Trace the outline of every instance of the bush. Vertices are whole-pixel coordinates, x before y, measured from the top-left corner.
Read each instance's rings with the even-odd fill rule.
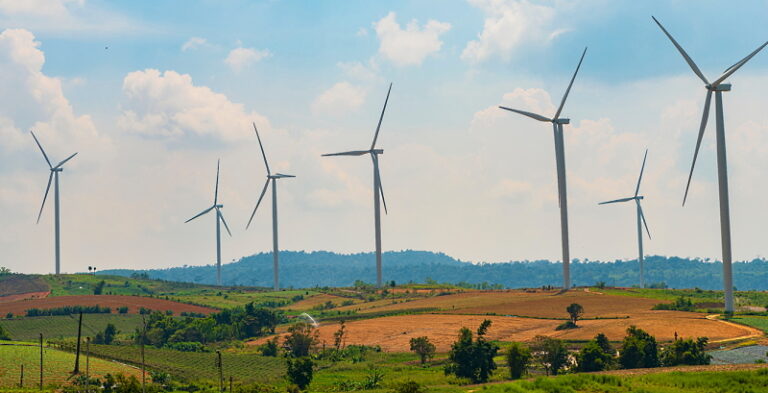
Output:
[[[15,315],[11,312],[8,312],[6,315],[6,319],[12,319],[14,316]]]
[[[309,357],[295,358],[289,358],[286,359],[287,365],[287,372],[286,376],[289,381],[299,387],[299,389],[304,390],[309,386],[313,377],[313,362]]]
[[[82,313],[86,314],[99,313],[110,313],[111,309],[108,307],[102,307],[97,305],[91,306],[65,306],[56,308],[44,309],[40,309],[34,308],[26,310],[26,316],[30,317],[43,316],[48,316],[69,315]]]
[[[434,344],[430,342],[428,336],[424,336],[420,337],[415,337],[410,339],[410,350],[414,352],[418,355],[420,359],[420,363],[423,365],[429,360],[433,358],[435,353],[436,348]]]
[[[268,340],[262,345],[260,347],[261,354],[264,356],[275,357],[278,355],[278,338],[277,336],[272,339]]]
[[[676,340],[670,345],[663,349],[661,353],[661,361],[664,366],[691,365],[709,365],[712,356],[705,352],[705,348],[708,341],[707,337],[700,337],[695,340],[691,339],[680,339]]]
[[[448,364],[444,370],[446,374],[453,374],[460,378],[466,378],[470,380],[474,383],[486,382],[490,376],[497,367],[493,359],[496,355],[499,349],[497,345],[485,340],[484,336],[491,324],[491,320],[484,320],[481,324],[477,331],[477,340],[473,339],[473,335],[471,331],[465,327],[460,329],[458,340],[452,344],[449,354]]]
[[[543,336],[536,336],[533,340],[532,349],[535,354],[535,358],[545,371],[547,375],[557,375],[562,368],[567,364],[568,356],[568,351],[563,341]]]
[[[674,302],[669,304],[665,303],[656,304],[651,308],[654,310],[665,310],[688,311],[695,311],[695,306],[690,298],[679,296]]]
[[[572,321],[566,321],[556,327],[555,330],[559,331],[561,330],[565,330],[578,328],[578,326]]]
[[[210,352],[210,349],[204,345],[198,342],[175,342],[164,345],[164,348],[166,348],[183,352]]]
[[[532,357],[530,349],[522,343],[516,342],[512,342],[512,343],[506,354],[506,358],[507,364],[510,370],[510,379],[518,379],[527,373]]]
[[[7,331],[0,325],[0,340],[11,340],[11,338]]]
[[[609,343],[605,335],[601,333],[583,347],[576,356],[577,362],[577,370],[583,372],[603,371],[611,368],[615,362],[614,355],[615,352]]]
[[[94,295],[101,295],[103,291],[103,289],[105,285],[106,284],[104,280],[102,280],[95,285],[93,291]]]
[[[393,386],[393,393],[426,393],[426,389],[421,385],[414,381],[410,380],[404,382],[398,383]]]
[[[108,345],[112,343],[118,331],[113,323],[108,323],[103,332],[99,332],[95,335],[94,340],[94,344],[101,344]]]
[[[633,325],[627,329],[627,335],[623,341],[619,357],[619,365],[624,369],[659,367],[661,363],[659,359],[657,342],[653,336]]]
[[[289,357],[290,356],[297,358],[306,357],[315,351],[317,344],[318,336],[318,332],[314,330],[313,326],[304,322],[298,322],[288,328],[289,335],[284,336],[283,347]]]
[[[122,306],[118,308],[117,309],[118,313],[121,314],[126,314],[128,311],[128,307],[126,306]]]

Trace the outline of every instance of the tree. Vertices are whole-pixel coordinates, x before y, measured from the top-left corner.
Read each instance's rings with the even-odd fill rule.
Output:
[[[287,369],[286,378],[292,383],[298,386],[301,390],[305,390],[309,385],[313,377],[313,362],[309,357],[291,358],[290,357],[286,359],[287,365]]]
[[[570,304],[566,309],[570,317],[571,322],[575,325],[578,319],[582,316],[584,312],[584,308],[579,304],[575,303]]]
[[[696,339],[680,339],[676,340],[670,345],[663,349],[660,356],[662,364],[665,366],[690,365],[709,365],[712,356],[705,352],[705,348],[708,341],[707,337],[700,337]]]
[[[114,340],[115,336],[119,333],[114,324],[108,323],[103,332],[99,332],[95,335],[94,340],[94,344],[103,344],[107,345],[111,344]]]
[[[611,368],[614,363],[614,354],[615,352],[608,341],[606,336],[600,333],[592,340],[587,343],[579,352],[576,356],[577,362],[577,367],[578,371],[586,372],[601,371]]]
[[[104,280],[102,280],[95,285],[93,291],[94,295],[101,295],[103,291],[103,289],[105,285],[106,284]]]
[[[493,359],[499,350],[498,346],[485,340],[484,336],[491,324],[491,320],[484,320],[478,329],[477,334],[477,340],[473,339],[472,331],[463,326],[460,330],[458,340],[452,344],[449,354],[448,364],[445,368],[445,374],[453,374],[458,377],[470,379],[474,383],[485,382],[497,367]]]
[[[339,329],[335,332],[334,333],[334,346],[337,351],[343,349],[344,339],[344,337],[346,333],[346,328],[345,321],[341,319]]]
[[[627,329],[627,336],[624,338],[620,352],[619,359],[620,366],[625,369],[640,368],[651,368],[660,366],[657,343],[654,337],[633,325]]]
[[[277,336],[272,339],[266,341],[260,348],[261,352],[263,356],[276,357],[278,354],[278,338]]]
[[[436,350],[436,348],[434,344],[430,342],[428,336],[422,336],[420,337],[415,337],[410,339],[410,350],[416,353],[420,358],[420,363],[423,365],[429,360],[433,358]]]
[[[568,358],[568,351],[563,341],[544,336],[537,336],[533,339],[532,348],[536,360],[544,369],[547,374],[557,375],[562,368],[567,364]]]
[[[512,342],[512,343],[506,354],[506,358],[507,364],[510,370],[510,375],[511,379],[518,379],[527,373],[532,357],[530,349],[524,344],[517,342]]]
[[[297,322],[288,329],[289,334],[284,338],[283,347],[289,357],[299,358],[309,356],[316,348],[318,337],[317,339],[318,333],[314,329],[312,325],[304,322]]]
[[[6,330],[0,324],[0,340],[9,340],[11,339],[10,336]]]

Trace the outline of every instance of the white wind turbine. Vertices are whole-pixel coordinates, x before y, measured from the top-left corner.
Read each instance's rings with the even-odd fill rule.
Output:
[[[587,50],[585,47],[579,62],[556,112],[551,119],[541,115],[521,110],[500,106],[499,108],[513,112],[544,122],[549,122],[553,124],[558,185],[560,214],[561,222],[561,238],[563,273],[563,286],[564,290],[568,290],[571,285],[569,263],[570,263],[567,203],[565,156],[563,132],[563,125],[571,123],[569,118],[559,118],[576,76],[579,70]]]
[[[375,227],[376,260],[377,278],[377,287],[382,287],[382,258],[381,235],[380,202],[380,195],[384,206],[386,215],[387,209],[380,177],[378,155],[383,154],[383,149],[376,149],[375,147],[391,90],[392,84],[390,84],[383,108],[380,117],[370,149],[366,150],[350,151],[338,153],[324,154],[321,156],[360,156],[370,154],[373,165],[373,184]]]
[[[646,161],[648,149],[646,149],[640,173],[635,190],[634,196],[598,203],[601,205],[624,202],[635,201],[636,204],[637,220],[638,251],[639,253],[638,259],[640,271],[639,275],[640,279],[640,287],[645,288],[644,271],[643,235],[642,227],[644,226],[650,240],[651,237],[641,205],[641,200],[643,200],[644,196],[639,195],[639,191]]]
[[[217,163],[217,170],[213,205],[186,221],[184,222],[187,223],[206,214],[212,210],[216,210],[216,243],[217,265],[217,285],[221,285],[221,247],[220,224],[223,223],[225,228],[230,236],[232,236],[224,217],[220,210],[223,208],[223,204],[218,204],[218,193],[219,175],[220,159]]]
[[[59,183],[59,173],[63,171],[63,165],[79,153],[76,152],[54,166],[52,164],[34,133],[30,131],[32,136],[44,157],[49,167],[50,171],[48,182],[37,220],[37,223],[39,223],[42,213],[51,185],[52,179],[54,184],[54,199],[55,243],[55,273],[56,275],[60,274],[61,267],[60,260],[60,206]]]
[[[655,17],[651,17],[670,40],[685,60],[694,73],[704,82],[707,91],[702,118],[690,172],[686,187],[683,203],[685,205],[695,164],[709,116],[712,93],[715,92],[716,118],[716,137],[719,195],[723,273],[725,300],[725,313],[732,313],[734,309],[732,271],[732,258],[727,167],[725,137],[724,114],[722,99],[722,93],[731,90],[731,84],[722,83],[766,46],[768,42],[766,42],[741,60],[725,70],[723,74],[713,82],[709,82],[694,62],[685,51]]]
[[[272,221],[273,243],[273,263],[274,285],[274,290],[277,291],[280,289],[279,284],[279,257],[278,234],[278,220],[277,197],[277,180],[284,178],[292,178],[296,176],[278,173],[272,174],[270,170],[261,140],[257,129],[255,123],[253,125],[264,161],[267,172],[267,178],[262,191],[246,227],[248,229],[263,198],[271,182],[272,190]]]

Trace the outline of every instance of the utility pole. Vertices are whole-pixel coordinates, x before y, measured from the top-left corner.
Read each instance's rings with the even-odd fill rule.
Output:
[[[78,331],[76,347],[76,353],[75,364],[73,372],[73,374],[79,374],[79,362],[81,342],[81,332],[83,315],[82,310],[79,315]]]
[[[40,363],[39,388],[42,392],[43,386],[43,371],[44,373],[43,366],[43,334],[39,332],[39,336],[40,358]]]
[[[91,339],[90,337],[86,337],[86,386],[86,390],[88,390],[89,384],[89,368],[90,348],[90,343]]]
[[[142,331],[141,342],[140,349],[141,347],[142,379],[142,393],[146,393],[146,383],[145,360],[145,353],[144,349],[146,336],[146,322],[144,314],[142,314],[143,329]]]
[[[216,354],[217,354],[216,365],[218,368],[219,378],[220,392],[224,392],[224,386],[223,369],[221,352],[217,349]]]
[[[21,364],[20,373],[20,377],[19,388],[23,388],[24,372],[24,364]]]

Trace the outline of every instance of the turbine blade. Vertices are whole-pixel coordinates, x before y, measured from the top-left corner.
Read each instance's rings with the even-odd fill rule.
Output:
[[[726,70],[723,75],[712,83],[713,86],[717,86],[721,83],[745,64],[768,44],[768,41],[767,41],[743,59]]]
[[[533,119],[545,122],[550,122],[553,120],[546,117],[530,112],[514,109],[502,106],[499,106],[499,108],[527,116],[533,118]]]
[[[50,188],[52,180],[54,174],[55,173],[51,172],[50,173],[46,189],[44,196],[44,198],[41,205],[37,220],[37,224],[40,221],[44,206],[47,199],[47,196],[49,193]]]
[[[374,138],[371,147],[372,151],[375,147],[379,133],[383,118],[386,109],[392,86],[391,82],[388,91],[382,111],[380,117],[376,130]]]
[[[635,193],[634,196],[637,197],[639,192],[640,187],[643,174],[646,161],[647,157],[648,149],[646,149],[642,165],[640,174],[638,180]]]
[[[62,166],[71,159],[75,157],[78,153],[77,152],[68,157],[64,160],[57,164],[54,168],[55,169],[59,168]]]
[[[253,126],[256,133],[260,148],[265,164],[267,171],[268,175],[271,175],[271,173],[267,160],[263,146],[256,126],[254,121]]]
[[[710,105],[711,101],[712,91],[708,90],[706,98],[699,132],[696,145],[693,159],[692,164],[687,183],[683,203],[683,207],[687,199],[688,194],[693,172],[702,140],[706,127],[709,115]]]
[[[685,51],[672,36],[655,17],[651,16],[656,23],[662,30],[664,33],[671,41],[683,57],[693,71],[706,85],[710,84],[706,78],[692,59],[688,55]]]
[[[273,177],[282,178],[293,178],[297,177],[295,175],[291,175],[287,174],[276,173]]]
[[[220,160],[221,159],[217,160],[217,170],[215,187],[214,204],[215,205],[217,204],[218,192],[219,178]]]
[[[588,47],[585,47],[579,62],[573,75],[571,79],[567,89],[562,99],[559,107],[553,118],[554,119],[558,119],[561,113],[570,91],[579,70],[586,53]]]
[[[36,143],[44,157],[49,166],[49,168],[53,168],[53,167],[48,157],[37,138],[36,137],[33,131],[30,131],[30,132],[34,139]]]
[[[184,222],[187,223],[209,212],[216,207],[214,205],[191,218]]]
[[[224,218],[223,213],[222,215],[219,209],[216,209],[217,215],[219,219],[221,219],[222,222],[230,237],[232,236],[231,232]]]
[[[616,203],[631,201],[636,199],[636,197],[627,197],[629,198],[624,198],[608,201],[599,203],[599,205],[609,204]]]
[[[335,156],[359,156],[364,155],[369,153],[371,152],[367,150],[365,151],[359,150],[361,151],[351,151],[336,153],[325,154],[321,155],[324,157]]]
[[[641,218],[642,221],[644,225],[649,238],[650,239],[652,239],[643,211],[639,200],[637,201]]]
[[[383,205],[385,212],[385,214],[388,214],[388,211],[385,197],[381,180],[381,176],[380,172],[378,168],[378,159],[376,155],[372,155],[373,160],[376,162],[377,173],[376,174],[379,180],[378,182],[379,186],[379,190],[375,191],[380,193]]]
[[[246,227],[246,231],[248,229],[251,223],[260,204],[266,192],[270,182],[270,179],[267,179],[256,205],[250,217]]]

